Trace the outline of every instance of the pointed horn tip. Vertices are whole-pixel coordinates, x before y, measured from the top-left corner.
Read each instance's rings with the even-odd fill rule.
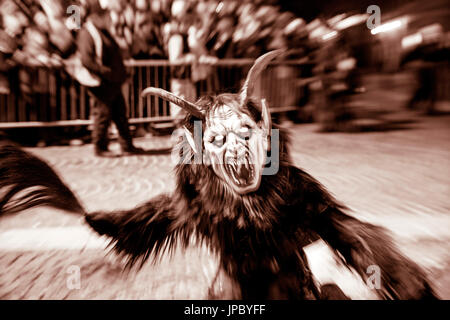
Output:
[[[241,104],[245,104],[245,102],[252,94],[254,82],[260,74],[268,65],[273,59],[288,51],[285,49],[277,49],[268,52],[256,59],[248,74],[245,82],[241,90]]]
[[[159,97],[165,100],[175,104],[189,112],[191,114],[199,118],[204,118],[204,114],[195,104],[175,95],[172,93],[161,88],[152,87],[148,87],[141,92],[141,97],[145,97],[149,95],[154,95]]]
[[[149,95],[154,94],[156,90],[160,89],[158,88],[153,87],[149,87],[145,89],[141,92],[141,97],[145,97]]]
[[[268,52],[258,58],[257,61],[259,60],[263,60],[268,59],[272,60],[281,55],[284,53],[288,52],[287,51],[286,49],[277,49]]]

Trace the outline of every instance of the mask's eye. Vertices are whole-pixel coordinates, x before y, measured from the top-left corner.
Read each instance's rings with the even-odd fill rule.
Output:
[[[226,138],[224,136],[220,135],[215,135],[217,136],[213,137],[211,143],[212,143],[216,146],[218,147],[222,147],[224,145]]]
[[[245,140],[249,140],[251,136],[251,128],[249,126],[245,125],[241,129],[240,128],[238,133],[239,137]]]

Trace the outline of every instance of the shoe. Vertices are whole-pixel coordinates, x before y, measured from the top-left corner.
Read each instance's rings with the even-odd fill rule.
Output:
[[[127,148],[122,151],[122,155],[135,155],[144,154],[147,152],[144,149],[132,146],[132,147]]]

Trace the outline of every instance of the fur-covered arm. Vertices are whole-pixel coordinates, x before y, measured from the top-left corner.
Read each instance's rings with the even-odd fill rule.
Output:
[[[111,237],[111,242],[118,253],[128,256],[128,263],[129,267],[139,260],[143,264],[152,254],[153,259],[157,257],[167,249],[172,249],[176,243],[180,228],[174,227],[175,215],[171,197],[165,195],[161,195],[132,210],[128,210],[109,212],[94,212],[85,214],[85,220],[97,233]]]
[[[386,229],[359,220],[345,213],[346,208],[335,200],[319,182],[302,170],[297,168],[291,168],[290,185],[293,189],[289,191],[290,197],[289,202],[295,210],[294,216],[298,219],[295,223],[299,230],[309,231],[318,236],[328,243],[332,249],[337,251],[347,265],[353,267],[365,281],[372,273],[368,266],[380,267],[381,275],[381,289],[376,291],[382,299],[422,299],[435,297],[421,268],[402,254],[393,242]]]
[[[375,271],[367,267],[375,268],[379,267],[380,273],[380,287],[376,291],[381,298],[388,299],[418,299],[435,298],[433,291],[430,287],[425,275],[418,265],[403,255],[394,244],[390,236],[384,228],[360,221],[344,213],[341,209],[329,206],[326,210],[314,216],[312,225],[314,230],[335,250],[341,254],[347,264],[355,269],[365,281]]]

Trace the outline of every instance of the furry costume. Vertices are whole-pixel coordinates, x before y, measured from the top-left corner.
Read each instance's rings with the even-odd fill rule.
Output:
[[[270,151],[272,126],[265,101],[258,102],[251,97],[254,82],[264,68],[280,52],[271,52],[257,59],[240,94],[224,94],[214,97],[205,97],[193,104],[160,89],[148,88],[143,94],[154,94],[179,105],[189,112],[184,121],[185,134],[175,149],[180,158],[176,168],[176,189],[172,195],[160,195],[134,209],[114,212],[84,212],[81,204],[47,164],[35,157],[11,145],[3,145],[0,149],[0,188],[8,189],[0,200],[0,213],[6,214],[20,211],[38,205],[48,205],[83,214],[87,223],[99,234],[109,236],[116,252],[126,255],[130,266],[159,256],[167,249],[172,249],[179,243],[186,247],[192,238],[205,243],[219,255],[221,268],[240,288],[240,298],[247,299],[313,299],[324,297],[313,281],[303,247],[321,238],[331,247],[348,266],[354,268],[363,279],[367,278],[367,266],[378,265],[381,271],[381,288],[376,292],[382,299],[419,299],[435,297],[424,274],[416,264],[402,255],[394,245],[384,229],[358,220],[345,213],[346,208],[335,200],[319,182],[302,170],[292,165],[289,158],[286,135],[281,131],[278,142],[279,152],[277,174],[263,174],[264,160]],[[200,141],[195,133],[195,122],[200,120],[202,135]],[[12,202],[14,194],[26,189],[30,191],[16,196]]]

